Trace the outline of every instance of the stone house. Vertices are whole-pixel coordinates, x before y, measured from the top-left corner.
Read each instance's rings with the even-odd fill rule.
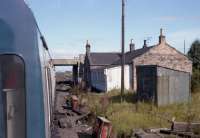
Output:
[[[130,47],[130,51],[126,52],[125,55],[125,88],[127,89],[136,90],[137,84],[136,75],[136,67],[139,65],[156,65],[180,71],[189,72],[187,73],[192,73],[192,62],[183,54],[168,44],[165,37],[162,32],[162,28],[160,31],[159,41],[158,44],[151,46],[147,46],[147,45],[145,40],[144,43],[143,47],[139,49],[135,49],[135,45],[131,42]],[[108,86],[110,86],[110,83],[114,83],[111,81],[107,81],[112,77],[118,80],[122,79],[121,78],[121,68],[120,64],[121,62],[120,53],[94,53],[90,52],[90,46],[87,42],[86,48],[86,52],[84,70],[84,79],[86,83],[87,88],[89,88],[93,87],[101,90],[102,91],[108,91],[115,88],[120,88],[121,86],[120,81],[119,81],[114,84],[108,89]],[[115,67],[115,72],[117,72],[118,73],[112,74],[113,67],[114,69]],[[95,76],[99,76],[100,79],[95,80]],[[101,85],[101,87],[97,87],[97,85]]]

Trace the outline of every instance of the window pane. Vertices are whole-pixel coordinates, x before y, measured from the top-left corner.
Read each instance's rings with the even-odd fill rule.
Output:
[[[23,60],[19,57],[15,55],[0,55],[0,72],[1,80],[0,78],[1,88],[0,86],[1,91],[0,95],[1,99],[0,99],[2,104],[1,109],[3,110],[3,114],[1,111],[1,116],[3,116],[4,120],[1,120],[2,124],[5,129],[3,133],[8,138],[25,138],[26,134],[26,113],[25,106],[26,102],[25,97],[25,77],[24,64]]]

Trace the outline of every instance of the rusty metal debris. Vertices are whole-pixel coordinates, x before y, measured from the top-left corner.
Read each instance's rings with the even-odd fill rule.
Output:
[[[200,138],[200,122],[179,122],[175,121],[175,117],[174,117],[171,119],[170,120],[168,116],[167,118],[167,115],[164,116],[160,114],[156,113],[157,114],[150,112],[149,113],[154,115],[159,118],[166,121],[171,124],[171,128],[170,129],[166,128],[157,128],[142,130],[144,129],[134,130],[133,133],[133,137],[140,138],[167,138],[173,136],[180,138]]]
[[[164,128],[159,128],[143,130],[144,129],[134,130],[133,133],[133,137],[140,138],[166,138],[174,136],[174,137],[181,138],[200,138],[200,123],[196,123],[178,122],[174,122],[176,121],[172,122],[171,127],[170,129]]]
[[[100,117],[97,117],[95,125],[93,131],[93,137],[96,138],[110,138],[111,134],[112,128],[111,122],[106,118],[102,117],[98,116]]]
[[[178,132],[192,132],[196,129],[199,129],[200,132],[200,123],[194,123],[180,122],[173,122],[172,126],[172,130]]]
[[[161,130],[160,132],[161,134],[174,135],[178,137],[185,138],[200,138],[200,135],[197,135],[192,132],[182,132],[170,130]]]

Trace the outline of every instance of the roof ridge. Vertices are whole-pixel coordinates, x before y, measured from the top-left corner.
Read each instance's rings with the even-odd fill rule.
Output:
[[[128,51],[124,54],[133,53],[140,50],[149,49],[154,47],[158,45],[151,45],[153,46],[149,46],[144,48],[135,49],[134,51]]]

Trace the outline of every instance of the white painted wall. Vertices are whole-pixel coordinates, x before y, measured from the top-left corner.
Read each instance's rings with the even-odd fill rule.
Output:
[[[92,69],[91,72],[91,78],[92,86],[98,89],[99,90],[107,92],[112,90],[115,89],[120,89],[121,87],[121,66],[117,66],[115,67],[104,68],[98,69]],[[125,65],[125,89],[129,90],[131,86],[132,85],[130,85],[132,81],[131,80],[131,67],[129,65]]]
[[[109,91],[113,89],[120,89],[121,87],[121,66],[116,66],[118,67],[114,67],[105,69],[106,78],[107,86],[107,91]],[[125,77],[124,75],[125,79],[124,79],[125,81],[125,89],[128,89],[126,90],[130,89],[130,69],[129,65],[125,65],[125,75],[124,73]]]

